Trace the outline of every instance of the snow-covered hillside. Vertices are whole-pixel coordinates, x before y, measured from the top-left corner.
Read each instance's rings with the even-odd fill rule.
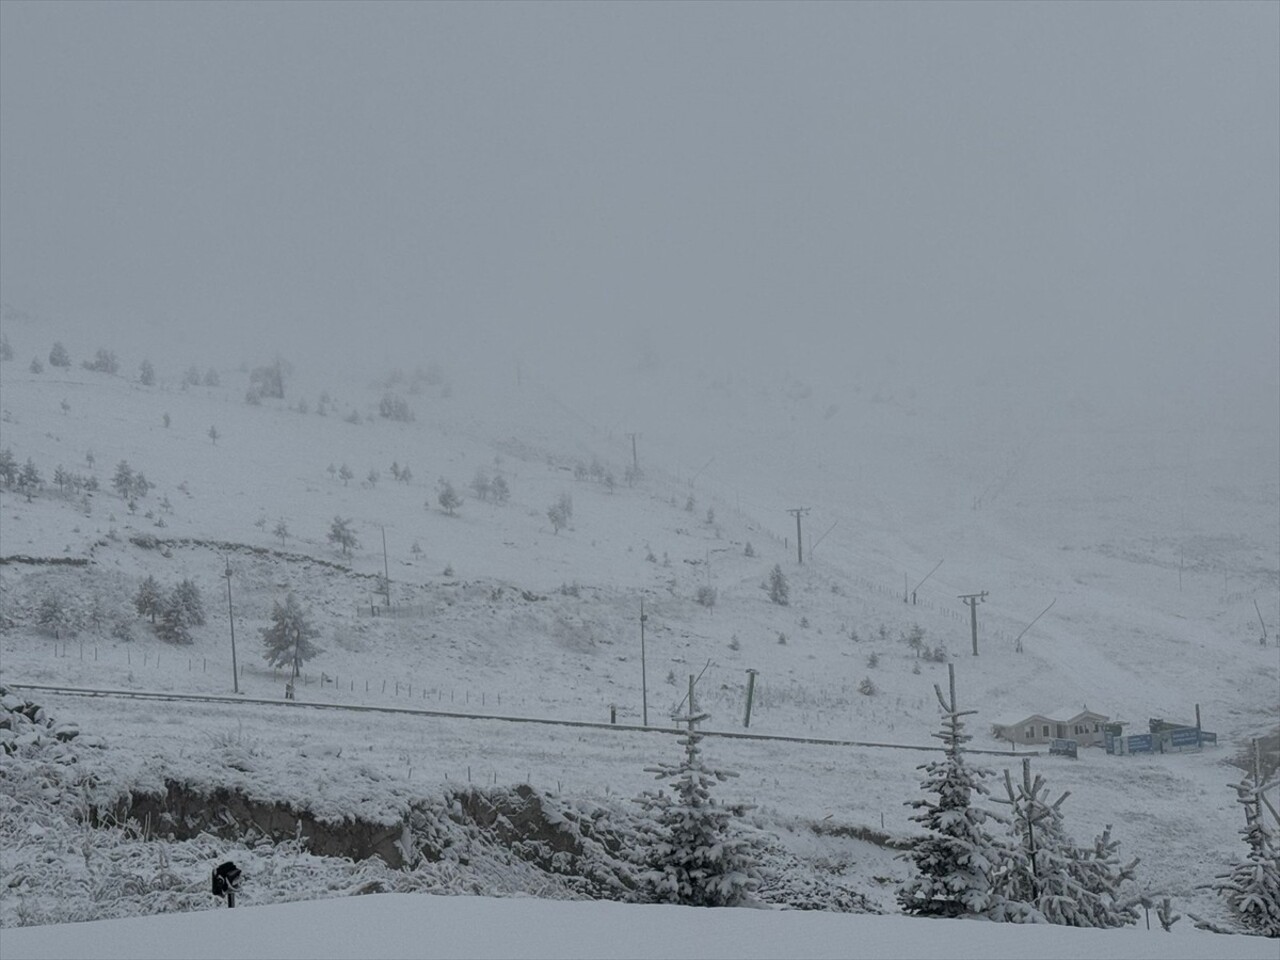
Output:
[[[669,728],[693,673],[709,731],[742,731],[748,670],[757,671],[750,733],[929,747],[939,716],[932,689],[953,661],[977,749],[1008,751],[988,730],[994,719],[1075,704],[1145,729],[1148,716],[1193,721],[1196,705],[1221,746],[1193,754],[1119,758],[1086,748],[1077,762],[1042,756],[1034,763],[1055,790],[1071,790],[1067,826],[1085,840],[1111,822],[1126,854],[1142,857],[1141,887],[1209,916],[1221,910],[1203,885],[1239,846],[1232,762],[1254,737],[1275,733],[1279,673],[1274,642],[1262,646],[1254,601],[1275,637],[1280,519],[1276,440],[1255,424],[1230,424],[1180,439],[1086,406],[1055,415],[1051,432],[982,395],[931,395],[929,383],[789,376],[773,382],[672,359],[550,379],[523,367],[495,381],[477,362],[406,358],[398,370],[293,368],[283,398],[246,402],[252,370],[272,357],[211,367],[199,356],[153,354],[157,383],[136,382],[143,351],[64,335],[73,366],[30,371],[58,335],[46,322],[10,318],[4,330],[17,358],[2,365],[0,445],[41,472],[39,490],[0,489],[4,558],[3,571],[2,682],[218,694],[231,693],[228,567],[241,694],[279,704],[172,705],[38,695],[50,711],[111,745],[82,759],[103,791],[162,790],[166,780],[229,786],[262,800],[394,824],[410,799],[461,784],[517,785],[614,804],[650,786],[644,767],[677,749],[666,734],[389,715],[316,712],[283,703],[285,675],[265,664],[260,632],[289,590],[311,611],[323,651],[305,665],[298,701],[605,723],[641,724]],[[829,869],[868,903],[893,911],[892,887],[907,868],[888,851],[820,829],[822,823],[902,837],[925,755],[916,750],[711,739],[706,749],[743,776],[728,787],[808,870]],[[162,642],[131,602],[146,575],[167,589],[187,577],[202,591],[207,620],[184,646]],[[61,916],[32,877],[0,898],[5,925]],[[133,509],[110,485],[122,460],[155,486]],[[326,539],[335,517],[349,518],[360,543],[348,557]],[[968,613],[956,595],[981,591],[979,657],[971,655]],[[80,368],[99,346],[121,349],[118,377]],[[478,474],[505,479],[510,499],[481,498],[471,487]],[[776,564],[790,582],[790,604],[772,603],[764,584]],[[57,470],[99,480],[90,494],[59,491]],[[384,562],[397,617],[377,616]],[[547,509],[567,493],[573,517],[556,531]],[[60,598],[64,623],[39,623],[46,598]],[[406,402],[413,420],[380,417],[383,400]],[[803,506],[804,565],[796,563],[794,508]],[[463,495],[452,515],[438,501],[445,481]],[[977,429],[978,412],[1004,409],[999,429]],[[1014,648],[1014,639],[1051,600],[1054,608]],[[936,661],[906,642],[917,626]],[[642,672],[639,612],[647,614]],[[202,383],[181,384],[193,364]]]

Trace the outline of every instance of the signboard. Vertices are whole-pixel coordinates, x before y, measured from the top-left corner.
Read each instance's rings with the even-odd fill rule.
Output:
[[[1170,737],[1173,748],[1199,747],[1201,742],[1200,731],[1193,727],[1181,727],[1173,730]]]
[[[1071,739],[1067,739],[1055,738],[1050,741],[1049,754],[1067,756],[1074,759],[1077,759],[1077,753],[1078,741]]]
[[[1152,752],[1152,734],[1144,734],[1132,735],[1126,738],[1127,753],[1148,753]]]

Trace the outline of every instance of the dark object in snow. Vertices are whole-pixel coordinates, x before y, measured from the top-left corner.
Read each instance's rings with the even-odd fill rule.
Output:
[[[231,861],[225,861],[212,871],[212,892],[214,896],[225,897],[229,908],[233,908],[235,904],[235,895],[243,872]]]

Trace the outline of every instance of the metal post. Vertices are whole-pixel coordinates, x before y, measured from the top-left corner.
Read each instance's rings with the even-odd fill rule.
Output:
[[[228,559],[224,558],[226,565],[225,574],[227,581],[227,589],[231,646],[233,666],[233,692],[239,694],[238,681],[238,674],[234,633],[234,622],[231,589],[231,572]]]
[[[647,710],[647,676],[645,642],[645,625],[647,617],[644,611],[643,596],[640,602],[640,627],[642,674],[642,724],[648,727]]]
[[[754,669],[747,669],[748,679],[746,704],[744,720],[744,728],[749,728],[753,698],[755,679],[758,671]]]

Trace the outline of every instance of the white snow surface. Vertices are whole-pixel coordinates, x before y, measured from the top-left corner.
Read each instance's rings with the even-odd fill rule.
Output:
[[[839,958],[850,957],[1015,960],[1105,960],[1201,960],[1206,957],[1275,959],[1275,943],[1266,939],[1192,932],[1175,935],[1132,929],[1110,931],[967,921],[908,920],[902,917],[586,902],[388,894],[315,902],[5,930],[5,957],[15,960],[93,956],[107,960],[179,960],[202,958],[336,958],[358,956],[389,958],[613,958]]]

